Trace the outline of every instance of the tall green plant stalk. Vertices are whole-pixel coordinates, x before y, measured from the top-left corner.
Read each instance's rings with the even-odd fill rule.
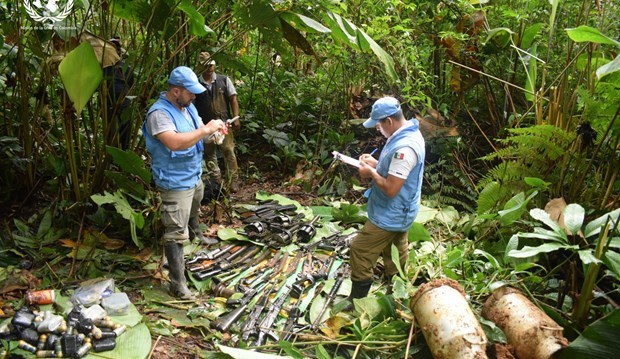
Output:
[[[601,260],[606,249],[608,236],[613,219],[610,219],[606,225],[599,238],[594,254],[597,261],[588,265],[585,275],[585,278],[575,305],[572,317],[577,324],[583,328],[587,325],[591,305],[593,298],[593,291],[601,266]]]

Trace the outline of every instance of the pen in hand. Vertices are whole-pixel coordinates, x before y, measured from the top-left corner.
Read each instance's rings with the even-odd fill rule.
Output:
[[[372,150],[369,155],[371,156],[375,154],[377,152],[378,148],[376,148]]]

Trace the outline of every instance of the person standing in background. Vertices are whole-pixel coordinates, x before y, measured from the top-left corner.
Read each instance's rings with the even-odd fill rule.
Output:
[[[197,94],[194,103],[200,116],[205,124],[212,120],[219,119],[224,121],[238,117],[230,126],[235,131],[240,130],[239,109],[236,90],[231,80],[226,76],[215,73],[215,62],[208,52],[200,52],[196,72],[202,85],[207,89],[203,93]],[[225,188],[234,193],[238,191],[238,166],[236,157],[233,131],[229,131],[221,145],[225,163],[226,174],[223,179],[217,158],[217,144],[213,142],[205,143],[205,160],[210,180],[218,184],[223,184]]]
[[[107,144],[117,145],[124,150],[128,149],[131,141],[132,122],[130,116],[124,115],[125,111],[129,106],[131,102],[127,96],[134,83],[134,77],[133,70],[126,63],[121,45],[120,38],[115,36],[108,41],[113,44],[120,59],[116,64],[104,68],[104,75],[107,85],[106,109],[109,126],[110,127]]]

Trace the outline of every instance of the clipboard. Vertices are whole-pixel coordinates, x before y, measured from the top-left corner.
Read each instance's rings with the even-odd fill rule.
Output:
[[[333,151],[332,154],[336,160],[338,160],[342,161],[342,162],[357,168],[361,167],[360,166],[360,161],[349,156],[343,154],[337,151]]]

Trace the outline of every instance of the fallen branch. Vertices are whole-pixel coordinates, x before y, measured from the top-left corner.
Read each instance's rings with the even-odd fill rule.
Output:
[[[152,357],[153,353],[159,342],[162,336],[160,335],[159,335],[150,351],[148,356],[147,359],[153,358]]]

